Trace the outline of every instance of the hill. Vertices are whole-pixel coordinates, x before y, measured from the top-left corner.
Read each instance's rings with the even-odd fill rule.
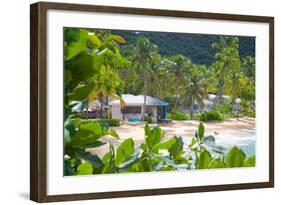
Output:
[[[123,31],[117,30],[111,32],[123,36],[126,40],[128,44],[135,44],[137,37],[141,35],[148,37],[150,41],[157,45],[159,50],[159,53],[164,56],[168,56],[177,54],[181,54],[186,56],[190,58],[194,63],[201,64],[205,64],[210,65],[214,60],[214,55],[217,51],[211,47],[212,43],[217,42],[219,38],[219,35],[194,34],[182,33],[155,32],[143,32]],[[255,37],[244,37],[240,36],[239,39],[240,43],[240,47],[239,49],[241,58],[248,55],[255,56]]]

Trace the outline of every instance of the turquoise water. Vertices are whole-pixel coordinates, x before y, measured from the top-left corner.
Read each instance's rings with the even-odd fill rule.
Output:
[[[244,151],[247,157],[251,156],[256,155],[256,133],[255,129],[240,129],[240,130],[228,132],[224,133],[225,132],[213,134],[215,133],[205,133],[206,136],[210,135],[214,136],[215,140],[215,144],[219,145],[225,148],[225,152],[226,152],[234,146],[237,146]],[[185,147],[186,146],[190,143],[191,139],[190,137],[184,137],[184,142],[186,143]]]
[[[216,135],[214,135],[215,139],[215,143],[224,147],[228,150],[232,147],[236,145],[237,146],[243,150],[247,156],[248,157],[256,154],[256,148],[255,150],[256,144],[256,133],[255,129],[242,129],[237,131],[229,133],[219,133]]]

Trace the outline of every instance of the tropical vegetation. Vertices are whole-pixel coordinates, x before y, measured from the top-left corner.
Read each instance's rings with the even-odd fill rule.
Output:
[[[184,52],[174,53],[164,52],[162,47],[170,43],[161,38],[162,45],[150,40],[149,36],[136,32],[132,34],[135,40],[127,44],[126,37],[117,32],[107,30],[64,28],[64,169],[65,175],[75,175],[132,172],[177,170],[251,166],[255,166],[255,156],[246,158],[245,153],[236,146],[227,151],[215,143],[214,137],[204,135],[204,127],[201,123],[190,144],[186,146],[181,136],[175,136],[170,139],[163,140],[164,133],[159,127],[151,128],[146,124],[145,129],[144,143],[137,145],[132,138],[125,139],[118,147],[108,143],[109,151],[103,156],[99,156],[87,151],[88,148],[96,148],[107,144],[99,139],[106,134],[119,140],[118,134],[109,127],[120,125],[120,121],[111,119],[111,111],[108,106],[110,99],[120,100],[120,105],[124,104],[121,95],[127,93],[144,95],[144,101],[141,119],[151,124],[151,118],[145,115],[146,107],[146,97],[150,95],[169,102],[170,108],[170,118],[177,120],[198,119],[202,121],[215,120],[222,120],[224,116],[240,115],[255,116],[255,59],[251,52],[245,52],[241,57],[240,38],[233,36],[217,36],[208,48],[213,56],[212,60],[208,59],[206,63],[194,63],[193,59]],[[100,104],[99,120],[81,119],[80,113],[86,113],[86,119],[90,103],[96,99]],[[204,102],[208,94],[214,94],[216,97],[211,111],[205,111]],[[194,113],[194,104],[200,105],[200,115]],[[237,97],[241,99],[240,108],[235,110]],[[230,97],[230,102],[226,105],[223,97],[226,95]],[[77,112],[71,112],[75,106]],[[189,115],[183,110],[188,109]]]

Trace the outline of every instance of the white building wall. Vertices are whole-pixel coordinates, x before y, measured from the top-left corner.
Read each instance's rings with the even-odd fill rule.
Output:
[[[122,120],[122,115],[120,105],[112,105],[112,119],[118,119]]]
[[[157,106],[153,106],[155,107],[152,107],[152,114],[153,112],[152,120],[153,122],[157,122]]]

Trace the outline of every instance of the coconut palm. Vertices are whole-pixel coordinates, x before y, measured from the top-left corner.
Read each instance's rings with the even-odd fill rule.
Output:
[[[229,76],[231,72],[236,72],[233,70],[235,70],[240,67],[239,48],[239,41],[238,37],[231,37],[223,36],[222,38],[221,36],[219,42],[212,44],[213,48],[218,50],[218,51],[215,56],[216,62],[215,61],[214,66],[216,69],[216,74],[218,79],[217,88],[216,98],[214,101],[213,105],[213,109],[215,108],[217,104],[221,101],[222,97],[225,87],[227,77]]]
[[[185,56],[179,55],[175,55],[165,60],[166,66],[168,67],[168,71],[169,75],[172,79],[173,80],[172,87],[173,92],[176,98],[174,109],[178,109],[179,104],[180,102],[180,98],[184,88],[183,82],[186,77],[188,74],[191,63],[191,61],[187,58]]]
[[[201,65],[192,64],[190,75],[186,76],[186,82],[184,91],[183,95],[188,106],[189,106],[190,118],[193,119],[194,109],[194,105],[196,101],[200,107],[201,111],[203,111],[204,107],[204,100],[208,86],[208,84],[207,69],[205,66]]]
[[[157,52],[157,46],[151,43],[148,38],[144,37],[145,36],[140,36],[137,40],[136,45],[130,47],[129,55],[129,59],[134,63],[139,73],[141,73],[143,77],[143,90],[144,100],[142,112],[142,118],[143,120],[146,112],[146,101],[148,90],[148,75],[151,69],[151,65],[153,57]]]

